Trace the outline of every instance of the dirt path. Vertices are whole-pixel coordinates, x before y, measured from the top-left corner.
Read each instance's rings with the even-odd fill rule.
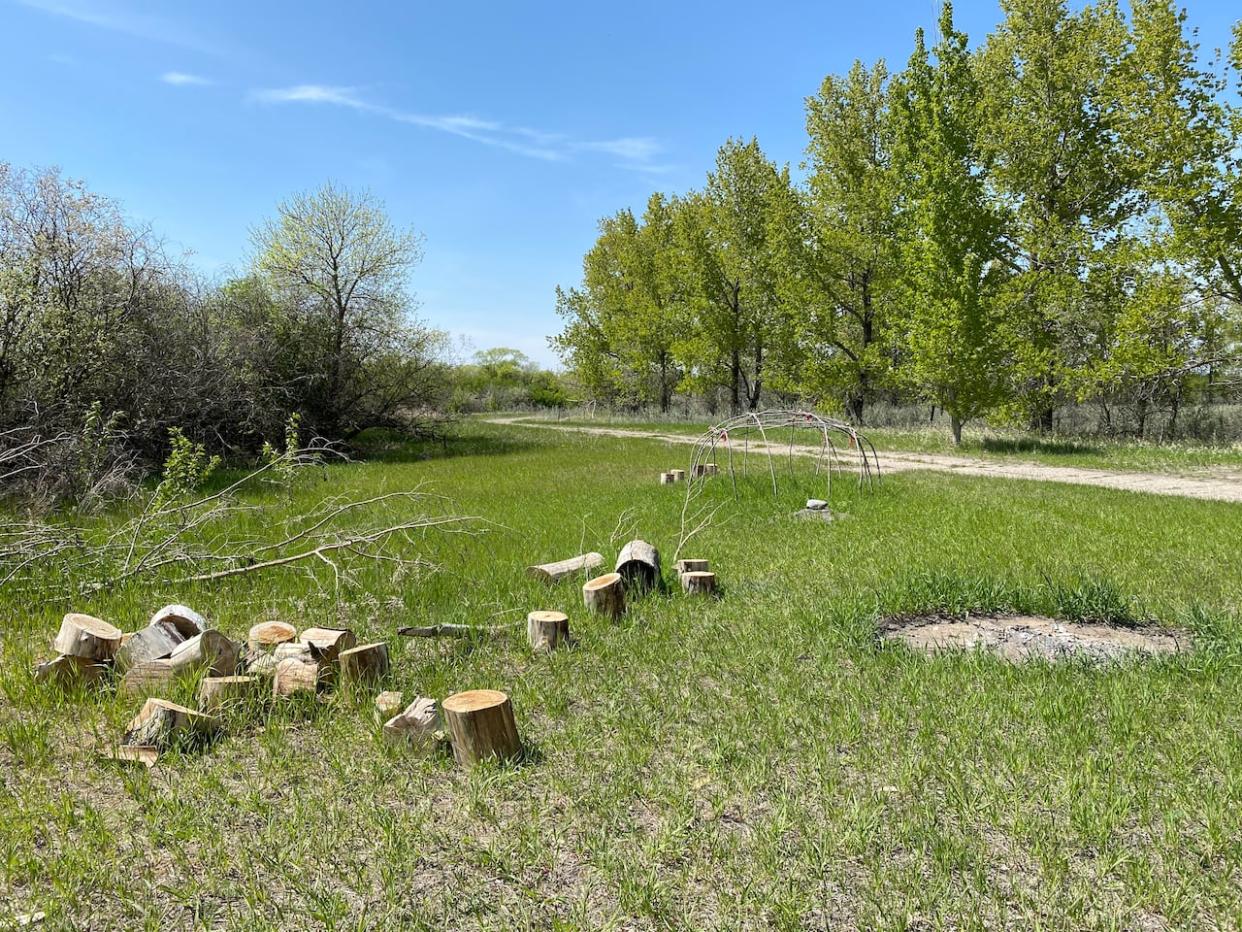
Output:
[[[1092,486],[1152,494],[1219,501],[1242,502],[1242,477],[1192,477],[1162,474],[1056,466],[1016,461],[993,461],[948,455],[884,451],[879,453],[881,474],[917,470],[931,470],[975,477],[1018,479]],[[692,446],[699,438],[680,434],[601,427],[572,426],[540,422],[512,416],[486,419],[488,423],[581,433],[596,436],[651,439]],[[797,455],[819,455],[819,447],[794,446]],[[788,454],[789,445],[773,444],[772,449]],[[752,442],[749,449],[763,451],[763,444]]]

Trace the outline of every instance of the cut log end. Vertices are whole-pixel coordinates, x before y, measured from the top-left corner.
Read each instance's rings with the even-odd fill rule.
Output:
[[[277,645],[295,640],[298,630],[292,625],[278,621],[260,622],[250,628],[248,635],[247,643],[251,652],[256,653],[274,650]]]
[[[615,619],[620,618],[625,612],[625,597],[624,582],[621,574],[615,572],[591,579],[583,586],[584,605],[589,611]]]
[[[683,469],[675,469],[671,471],[674,482],[680,482],[685,480],[686,476],[686,471]]]
[[[183,642],[176,647],[168,658],[177,674],[197,668],[207,669],[210,676],[231,676],[237,672],[239,661],[240,647],[219,630],[209,629]]]
[[[713,595],[716,588],[716,575],[711,572],[693,571],[681,574],[682,589],[688,594],[695,595]]]
[[[278,661],[273,676],[273,695],[277,697],[285,697],[304,692],[314,693],[318,690],[320,678],[320,667],[312,662],[308,663],[295,658]]]
[[[201,614],[186,606],[178,604],[171,604],[162,608],[154,614],[149,624],[153,626],[161,623],[170,625],[180,634],[182,639],[187,639],[199,634],[208,629],[208,624],[206,620]]]
[[[663,472],[659,474],[659,484],[664,485],[670,485],[675,483],[675,478],[672,472]]]
[[[341,682],[347,686],[357,685],[379,681],[386,675],[389,669],[389,657],[387,643],[378,642],[352,648],[342,652],[339,657]]]
[[[59,632],[54,642],[54,648],[58,654],[80,657],[94,661],[111,661],[122,642],[123,632],[107,622],[89,615],[77,613],[70,613],[65,615]]]
[[[550,652],[569,642],[569,629],[568,616],[563,613],[554,611],[533,611],[527,615],[528,640],[532,649],[537,652]]]
[[[653,588],[660,582],[661,568],[658,550],[648,542],[641,540],[632,540],[623,547],[618,556],[614,570],[623,577],[627,589],[643,592]]]
[[[515,758],[520,752],[521,747],[511,702],[505,693],[493,690],[474,690],[455,694],[447,698],[442,705],[443,716],[452,739],[454,755],[459,764],[469,767],[489,758],[504,760]]]
[[[676,566],[679,575],[689,572],[705,572],[710,571],[710,565],[708,560],[691,558],[678,560]]]

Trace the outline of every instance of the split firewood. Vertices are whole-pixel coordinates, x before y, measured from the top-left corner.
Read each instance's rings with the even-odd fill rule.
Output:
[[[248,646],[251,654],[256,655],[261,652],[273,650],[279,644],[294,640],[297,634],[296,628],[286,623],[278,621],[260,622],[251,627],[248,636]]]
[[[162,623],[166,623],[172,626],[180,633],[183,640],[193,637],[208,629],[209,625],[203,616],[187,606],[176,604],[171,604],[162,608],[154,614],[149,624],[153,626]]]
[[[208,629],[176,646],[169,658],[175,672],[179,674],[192,668],[201,666],[208,668],[210,676],[229,676],[236,673],[239,659],[239,646],[220,631],[213,629]]]
[[[687,594],[696,595],[712,595],[715,591],[716,576],[713,572],[692,571],[681,575],[682,588]]]
[[[376,712],[385,721],[401,711],[403,704],[403,694],[398,691],[383,691],[376,696],[375,703]]]
[[[659,484],[664,485],[674,484],[676,480],[672,472],[661,472],[659,475]]]
[[[148,698],[139,713],[129,724],[122,740],[125,745],[164,749],[180,737],[203,739],[216,733],[220,726],[219,720],[213,716],[183,707],[161,698]]]
[[[259,694],[259,680],[257,676],[234,675],[232,676],[210,677],[204,678],[200,684],[198,695],[198,704],[203,711],[213,712],[229,704],[249,700]]]
[[[315,660],[322,665],[337,665],[340,652],[356,647],[357,639],[350,629],[314,627],[304,630],[297,639],[310,647]]]
[[[528,640],[532,649],[537,652],[550,652],[569,641],[569,627],[568,618],[564,613],[553,611],[533,611],[528,614],[527,619]]]
[[[107,673],[107,666],[86,658],[62,654],[51,660],[38,663],[34,669],[34,676],[37,681],[54,683],[62,687],[74,684],[90,685],[100,682]]]
[[[118,628],[100,619],[85,614],[69,613],[64,616],[61,627],[53,645],[58,654],[80,657],[94,661],[111,661],[121,643],[123,633]]]
[[[119,691],[122,695],[131,696],[148,695],[165,691],[175,681],[176,673],[170,659],[162,658],[136,664],[126,671],[120,682]]]
[[[556,562],[532,566],[528,568],[528,573],[534,577],[541,578],[550,583],[556,582],[567,576],[603,565],[604,559],[600,553],[591,552]]]
[[[660,559],[657,549],[648,542],[641,540],[632,540],[624,546],[618,556],[614,570],[623,577],[627,590],[645,591],[655,587],[660,582]]]
[[[287,696],[303,691],[316,692],[319,686],[320,670],[318,664],[292,658],[278,661],[273,677],[273,696]]]
[[[710,570],[710,565],[708,560],[704,559],[682,559],[677,561],[676,566],[679,576],[688,572],[706,572]]]
[[[149,746],[133,745],[120,745],[115,747],[106,749],[101,752],[101,756],[107,759],[127,763],[139,763],[149,769],[155,766],[158,761],[159,752],[157,748]]]
[[[515,757],[520,753],[521,747],[511,702],[505,693],[492,690],[475,690],[455,694],[445,699],[442,706],[443,716],[452,740],[454,755],[461,766],[471,766],[492,756],[503,760]]]
[[[401,712],[387,720],[383,727],[384,738],[394,743],[402,743],[425,751],[432,750],[438,738],[439,718],[435,700],[420,696]]]
[[[154,621],[145,628],[127,637],[116,653],[115,662],[117,669],[123,673],[133,666],[144,662],[166,658],[186,639],[169,619]]]
[[[389,659],[387,643],[378,642],[352,648],[344,651],[339,656],[341,681],[347,685],[359,685],[365,682],[372,682],[380,680],[387,674],[389,667]]]
[[[625,612],[625,595],[623,579],[619,573],[611,573],[589,580],[583,587],[584,606],[591,612],[604,615],[613,619],[619,619]]]

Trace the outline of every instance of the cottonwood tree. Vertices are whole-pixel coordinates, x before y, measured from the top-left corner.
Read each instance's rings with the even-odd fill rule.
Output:
[[[256,268],[278,299],[291,309],[298,319],[298,349],[302,355],[306,389],[301,398],[308,426],[331,437],[348,437],[369,426],[411,427],[436,399],[444,381],[438,358],[444,337],[415,321],[406,280],[421,257],[421,239],[414,231],[396,229],[374,197],[328,184],[316,192],[297,195],[278,205],[276,216],[255,230]]]

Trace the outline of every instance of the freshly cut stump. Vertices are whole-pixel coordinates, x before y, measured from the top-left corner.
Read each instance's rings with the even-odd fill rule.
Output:
[[[167,658],[186,639],[174,625],[165,621],[155,622],[127,637],[115,654],[115,664],[117,669],[123,673],[132,667],[144,662]]]
[[[619,573],[611,573],[589,580],[583,587],[584,606],[591,612],[618,620],[625,612],[625,596],[623,579]]]
[[[521,747],[511,702],[505,693],[492,690],[474,690],[455,694],[444,700],[442,707],[443,716],[452,740],[455,759],[460,765],[468,767],[492,757],[504,760],[514,758],[520,753]]]
[[[318,665],[312,662],[307,662],[294,658],[278,661],[273,678],[273,695],[277,697],[289,696],[299,692],[316,692],[319,686],[320,670]]]
[[[959,650],[986,650],[1010,661],[1019,662],[1037,658],[1053,660],[1076,656],[1102,661],[1112,661],[1126,656],[1171,654],[1189,649],[1190,639],[1186,633],[1169,629],[1064,621],[1041,616],[1002,615],[955,617],[944,614],[892,619],[880,624],[882,637],[928,653]]]
[[[682,586],[684,592],[691,595],[711,595],[715,592],[716,582],[716,576],[713,572],[691,571],[682,574],[680,578]]]
[[[623,547],[617,558],[615,569],[624,579],[626,588],[642,592],[653,588],[660,582],[660,559],[658,551],[654,546],[644,540],[632,540]]]
[[[386,675],[389,669],[389,657],[387,644],[382,641],[349,649],[340,653],[340,673],[342,682],[347,685],[356,685],[378,681]]]
[[[200,684],[198,695],[199,707],[205,711],[215,711],[229,704],[245,700],[258,695],[259,680],[257,676],[236,675],[232,676],[210,677],[204,678]]]
[[[680,482],[685,480],[686,476],[686,471],[683,469],[675,469],[671,471],[675,482]]]
[[[250,651],[255,654],[266,651],[271,651],[279,644],[294,640],[297,634],[296,628],[289,624],[277,621],[260,622],[251,628],[248,634],[248,646]]]
[[[383,727],[384,738],[395,743],[403,743],[424,751],[430,750],[434,747],[439,726],[439,716],[434,699],[419,697],[401,712],[387,720]]]
[[[560,561],[538,565],[528,567],[528,573],[532,576],[543,579],[551,584],[567,576],[603,565],[604,559],[602,555],[596,552],[590,552]]]
[[[153,626],[162,623],[171,625],[180,633],[183,639],[187,639],[199,634],[208,629],[209,625],[203,616],[187,606],[176,604],[171,604],[162,608],[154,614],[149,624]]]
[[[682,559],[677,561],[676,566],[679,575],[691,572],[706,572],[710,571],[710,565],[708,560],[704,559]]]
[[[58,654],[74,656],[94,661],[111,661],[122,642],[123,632],[107,622],[89,615],[77,613],[69,613],[64,616],[61,627],[53,645]]]
[[[528,614],[527,619],[528,640],[532,649],[541,652],[550,652],[569,641],[569,624],[567,615],[554,611],[533,611]]]
[[[90,659],[68,655],[61,655],[51,660],[38,663],[34,669],[34,676],[37,681],[54,683],[62,687],[77,683],[88,685],[100,682],[107,672],[107,667]]]
[[[122,695],[133,696],[147,695],[164,691],[173,684],[176,674],[170,659],[162,658],[136,664],[128,670],[121,679],[119,690]]]
[[[659,485],[667,485],[674,484],[676,480],[672,472],[663,472],[659,474]]]
[[[177,674],[199,667],[207,668],[210,676],[230,676],[236,673],[239,661],[240,646],[218,630],[209,629],[181,643],[168,658]]]
[[[214,717],[159,698],[149,698],[138,715],[128,725],[122,743],[126,745],[149,747],[159,749],[166,749],[178,734],[202,738],[213,734],[219,730],[219,720]]]

